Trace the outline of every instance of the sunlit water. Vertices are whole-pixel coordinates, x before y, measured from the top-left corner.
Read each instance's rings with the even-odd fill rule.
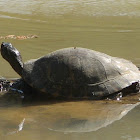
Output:
[[[0,40],[11,42],[21,53],[24,61],[35,58],[37,58],[48,53],[61,48],[72,47],[83,47],[88,48],[106,53],[110,55],[124,58],[130,60],[138,66],[140,66],[140,56],[139,58],[140,46],[140,1],[136,0],[58,0],[40,0],[36,1],[32,0],[16,0],[12,1],[8,0],[0,0],[0,36],[13,35],[22,35],[35,34],[40,37],[35,39],[19,40],[10,39],[6,40]],[[71,140],[83,140],[87,139],[91,140],[95,139],[102,140],[106,139],[111,140],[140,140],[140,135],[139,133],[140,127],[139,123],[140,119],[140,107],[138,106],[134,109],[133,109],[137,104],[131,104],[131,102],[124,104],[111,103],[107,104],[104,102],[83,101],[79,102],[69,102],[35,105],[23,106],[19,104],[16,106],[2,106],[0,109],[0,139],[29,140],[47,139],[56,140],[64,139]],[[19,77],[9,65],[7,62],[0,57],[0,76],[7,77]]]

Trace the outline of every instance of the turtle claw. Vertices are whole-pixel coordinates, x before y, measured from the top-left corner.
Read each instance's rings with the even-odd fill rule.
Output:
[[[4,79],[0,79],[0,93],[9,91],[10,83],[8,80]]]
[[[136,89],[139,93],[140,91],[140,82],[139,80],[136,86]]]
[[[21,97],[23,100],[24,96],[24,92],[21,90],[20,90],[10,87],[9,91],[11,91],[13,93],[20,95],[20,99]]]
[[[1,83],[0,84],[0,92],[4,91],[3,90],[3,87]]]
[[[116,100],[119,101],[122,99],[123,95],[123,93],[121,92],[119,92],[116,97]]]

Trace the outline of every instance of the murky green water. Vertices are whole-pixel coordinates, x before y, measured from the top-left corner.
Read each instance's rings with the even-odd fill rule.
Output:
[[[36,1],[30,0],[0,0],[0,36],[13,35],[21,35],[36,34],[40,38],[23,40],[16,40],[10,39],[1,41],[7,41],[12,43],[21,53],[24,61],[31,59],[36,58],[58,49],[68,47],[83,47],[88,48],[106,53],[110,55],[124,58],[130,60],[137,65],[140,66],[140,59],[139,55],[140,49],[140,2],[137,0],[61,0],[40,0]],[[86,102],[80,101],[82,102],[56,103],[58,104],[40,105],[23,107],[19,105],[16,107],[0,107],[0,137],[3,139],[16,140],[20,139],[25,140],[47,139],[56,140],[64,139],[83,140],[87,139],[91,140],[96,139],[100,140],[105,139],[112,140],[112,139],[116,140],[120,139],[125,140],[140,140],[140,135],[139,133],[140,127],[139,123],[140,119],[140,107],[138,106],[120,120],[108,126],[98,130],[95,129],[105,121],[105,124],[117,118],[119,119],[120,114],[125,110],[130,110],[135,106],[120,105],[120,106],[113,104],[109,109],[107,104],[102,106],[102,103]],[[0,55],[0,76],[7,77],[19,77],[13,70],[5,60],[4,61]],[[23,120],[23,131],[18,131],[19,127],[18,126]],[[73,131],[82,131],[81,133],[68,133],[63,130]],[[97,110],[104,114],[99,114],[93,111],[93,108]],[[109,115],[103,113],[104,109],[108,113],[112,111]],[[107,120],[105,119],[111,116],[113,117]],[[114,112],[115,108],[119,112]],[[56,130],[62,130],[62,133]],[[85,133],[83,131],[91,131]]]

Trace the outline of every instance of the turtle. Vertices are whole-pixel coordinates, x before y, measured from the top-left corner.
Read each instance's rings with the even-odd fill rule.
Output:
[[[20,52],[10,43],[4,42],[1,45],[1,54],[3,58],[9,62],[12,67],[22,78],[15,84],[18,85],[21,79],[20,85],[22,88],[23,83],[27,85],[32,89],[38,92],[51,97],[58,97],[78,99],[91,99],[96,100],[105,98],[119,93],[121,96],[126,94],[139,92],[140,86],[139,87],[140,73],[139,68],[129,61],[121,58],[113,57],[103,53],[96,51],[90,49],[77,47],[73,48],[74,47],[60,49],[50,53],[37,59],[33,59],[28,61],[23,64],[22,59]]]

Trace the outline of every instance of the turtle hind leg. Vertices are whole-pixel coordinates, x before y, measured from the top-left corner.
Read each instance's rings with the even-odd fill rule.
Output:
[[[112,94],[110,94],[106,96],[102,97],[102,99],[114,99],[112,100],[116,99],[114,100],[119,100],[123,97],[129,95],[133,95],[140,92],[140,86],[139,82],[135,82],[133,83],[129,86],[125,88],[120,91],[116,92]]]
[[[139,80],[138,82],[132,83],[132,89],[134,93],[140,92],[140,85]]]
[[[139,81],[137,82],[135,82],[130,85],[130,86],[123,89],[122,92],[124,96],[132,93],[133,95],[133,93],[137,93],[140,92],[140,85]]]

